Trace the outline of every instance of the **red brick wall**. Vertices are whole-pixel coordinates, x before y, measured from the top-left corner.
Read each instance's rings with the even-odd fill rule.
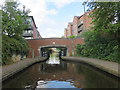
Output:
[[[47,39],[43,38],[41,39],[34,39],[28,40],[28,41],[30,48],[34,49],[34,54],[35,56],[39,56],[39,51],[38,50],[41,46],[52,45],[53,45],[53,42],[55,42],[55,45],[66,45],[69,53],[71,55],[72,54],[72,50],[76,51],[75,50],[75,48],[77,44],[83,44],[84,42],[82,38],[69,39],[55,38],[45,38]],[[32,58],[32,52],[30,49],[28,57],[31,58]],[[74,50],[73,48],[74,46]]]
[[[78,16],[74,16],[73,21],[73,28],[72,26],[73,31],[73,35],[77,36],[77,32],[78,26],[79,17]]]
[[[92,22],[92,17],[91,19],[90,14],[92,13],[92,9],[91,11],[87,12],[81,16],[80,20],[79,18],[79,24],[82,20],[83,24],[83,26],[85,29],[86,30],[91,29],[89,28],[93,25],[91,24]]]
[[[64,37],[67,38],[67,29],[65,27],[64,32]]]
[[[80,30],[78,29],[83,30],[82,32],[85,30],[89,30],[90,28],[90,27],[94,26],[90,23],[92,22],[92,17],[91,19],[90,14],[94,11],[92,10],[90,11],[89,11],[84,14],[80,16],[74,16],[72,24],[71,28],[72,27],[71,29],[69,23],[68,25],[67,29],[68,27],[67,33],[65,33],[66,35],[66,37],[73,35],[77,36],[78,35],[79,35],[78,31]],[[81,21],[83,22],[83,24],[79,29],[78,26]],[[70,32],[70,33],[69,34],[69,32]]]
[[[72,24],[69,23],[68,25],[68,29],[67,27],[68,31],[67,35],[68,37],[72,35]]]

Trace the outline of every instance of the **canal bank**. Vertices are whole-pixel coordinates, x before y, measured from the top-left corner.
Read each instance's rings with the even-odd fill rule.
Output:
[[[66,88],[74,90],[79,88],[79,90],[83,88],[102,88],[100,89],[107,88],[118,88],[118,78],[115,78],[110,75],[106,74],[102,72],[101,72],[95,68],[91,67],[88,65],[79,62],[63,61],[58,59],[60,58],[56,57],[51,57],[45,62],[37,63],[24,70],[19,73],[8,79],[4,82],[2,84],[2,88],[5,89],[10,88],[14,89],[17,88],[29,90],[39,90],[41,88]]]
[[[0,66],[0,70],[2,70],[2,72],[0,72],[0,75],[2,75],[2,78],[1,77],[0,79],[2,79],[2,82],[3,81],[14,75],[23,70],[32,65],[36,63],[41,62],[46,60],[46,58],[36,57],[38,58],[27,58],[25,59],[10,65]]]
[[[87,64],[99,69],[108,73],[116,76],[120,78],[119,66],[120,64],[113,62],[102,60],[90,58],[82,57],[62,57],[63,60],[68,61],[79,61],[79,62]]]

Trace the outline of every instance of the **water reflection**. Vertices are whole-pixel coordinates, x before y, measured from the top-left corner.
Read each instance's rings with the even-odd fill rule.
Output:
[[[59,56],[58,58],[55,53],[55,56],[51,56],[47,62],[45,63],[50,64],[60,64]]]
[[[32,66],[18,75],[15,76],[10,79],[6,82],[3,83],[3,88],[36,88],[117,88],[118,86],[118,81],[116,79],[112,78],[111,77],[96,70],[90,67],[79,63],[67,62],[60,61],[56,56],[56,58],[52,57],[49,61],[37,64]],[[54,61],[51,61],[52,60]]]

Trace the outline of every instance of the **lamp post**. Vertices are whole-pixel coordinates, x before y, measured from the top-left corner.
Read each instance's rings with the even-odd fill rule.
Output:
[[[86,19],[85,15],[86,11],[85,10],[85,6],[88,0],[82,3],[83,6],[84,4],[84,31],[86,28]]]
[[[85,6],[87,2],[87,1],[83,2],[82,5],[84,5],[84,14],[85,12]]]

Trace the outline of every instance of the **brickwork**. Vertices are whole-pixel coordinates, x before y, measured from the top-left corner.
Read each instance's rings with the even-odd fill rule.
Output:
[[[91,19],[90,14],[92,13],[92,9],[91,11],[87,12],[84,14],[79,18],[78,29],[78,34],[82,34],[80,33],[90,29],[93,25],[92,22],[92,17]],[[81,31],[80,32],[80,30],[81,30]]]
[[[29,39],[28,41],[30,48],[32,48],[29,52],[29,53],[28,57],[31,58],[34,50],[34,55],[36,56],[34,57],[39,56],[39,50],[41,46],[54,45],[52,44],[57,45],[65,45],[67,47],[69,55],[71,55],[73,51],[74,52],[75,52],[75,48],[77,44],[83,44],[84,42],[82,38],[69,39],[55,38],[44,38],[40,39]]]
[[[88,30],[94,25],[90,23],[92,23],[92,17],[91,19],[90,14],[94,11],[92,10],[88,12],[87,12],[84,14],[80,16],[74,16],[73,21],[74,22],[71,22],[72,27],[71,25],[72,28],[70,28],[69,22],[68,24],[67,29],[66,31],[65,29],[66,33],[64,33],[64,37],[67,38],[67,37],[72,35],[76,36],[80,34],[81,34],[81,32]]]
[[[78,23],[79,19],[79,16],[74,16],[73,21],[73,26],[72,31],[73,29],[73,35],[77,36],[77,35],[78,31],[77,33],[78,29],[78,25],[79,21]]]
[[[67,31],[68,29],[67,34],[68,34],[67,37],[71,36],[72,34],[72,23],[68,23],[68,27]]]
[[[64,37],[67,38],[68,37],[67,34],[68,36],[67,32],[67,28],[65,28],[64,31]]]

